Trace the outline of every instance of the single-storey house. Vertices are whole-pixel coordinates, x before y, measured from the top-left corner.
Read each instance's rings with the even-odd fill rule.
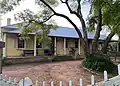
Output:
[[[42,45],[42,43],[38,43],[36,39],[36,35],[35,33],[31,33],[29,34],[30,38],[29,40],[23,40],[19,39],[20,33],[22,33],[22,29],[19,29],[17,24],[9,24],[5,26],[1,26],[0,31],[0,36],[1,40],[5,42],[5,46],[3,50],[3,55],[4,57],[19,56],[23,55],[24,52],[25,54],[25,50],[31,51],[29,52],[34,56],[40,55],[44,55],[46,51],[47,53],[48,51],[46,50],[52,51],[51,55],[69,55],[70,53],[71,46],[72,47],[74,47],[76,51],[80,55],[84,55],[83,48],[82,44],[81,43],[80,39],[77,33],[74,28],[64,27],[59,27],[54,30],[55,29],[51,29],[48,35],[50,38],[51,36],[52,41],[51,45],[47,46],[43,48]],[[102,44],[100,43],[105,40],[107,36],[104,34],[102,35],[101,33],[99,40],[99,48],[101,48]],[[94,33],[90,32],[88,33],[89,45],[91,44],[91,41],[94,37]],[[117,41],[118,40],[112,39],[113,41]],[[80,30],[82,33],[81,29]]]

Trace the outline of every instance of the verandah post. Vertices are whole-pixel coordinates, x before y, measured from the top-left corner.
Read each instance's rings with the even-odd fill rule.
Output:
[[[104,82],[106,82],[108,80],[107,71],[104,71]]]
[[[36,56],[36,35],[34,35],[34,56]]]
[[[120,64],[118,64],[118,75],[120,75]]]

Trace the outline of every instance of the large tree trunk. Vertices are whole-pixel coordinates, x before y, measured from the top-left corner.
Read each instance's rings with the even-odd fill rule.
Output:
[[[88,42],[87,31],[84,19],[83,18],[82,16],[80,19],[82,27],[83,33],[83,37],[82,42],[84,50],[85,56],[85,57],[89,56],[90,53],[89,48]]]
[[[98,18],[98,22],[95,35],[93,40],[92,43],[92,49],[91,54],[97,53],[96,52],[98,48],[98,46],[97,46],[100,35],[100,31],[102,30],[101,26],[102,28],[102,15],[101,8],[99,8]]]
[[[106,39],[101,50],[102,53],[105,53],[109,43],[112,38],[115,34],[114,32],[111,32]]]

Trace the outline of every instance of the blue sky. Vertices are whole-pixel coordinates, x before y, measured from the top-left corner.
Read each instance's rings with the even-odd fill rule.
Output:
[[[23,10],[27,8],[28,8],[33,11],[36,12],[38,11],[38,9],[35,5],[35,4],[34,0],[24,0],[24,2],[21,2],[21,5],[15,8],[15,10],[6,14],[3,16],[2,17],[2,25],[6,25],[6,22],[7,18],[11,18],[12,21],[11,22],[12,24],[20,21],[14,21],[14,14]],[[59,6],[55,8],[56,12],[62,13],[68,15],[69,18],[73,20],[72,21],[76,23],[78,27],[81,27],[81,25],[79,21],[76,17],[76,16],[70,14],[67,8],[64,4],[60,4]],[[54,19],[57,23],[59,26],[73,27],[66,19],[59,17],[55,16],[51,19]],[[82,9],[83,17],[86,19],[87,16],[89,11],[89,4],[86,4],[82,6]]]

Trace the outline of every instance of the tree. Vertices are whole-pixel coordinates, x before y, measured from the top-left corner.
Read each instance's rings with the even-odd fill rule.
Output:
[[[104,18],[103,22],[104,20],[104,24],[106,24],[109,28],[111,31],[111,33],[110,33],[105,41],[101,51],[102,51],[104,54],[106,50],[109,42],[114,35],[116,34],[120,35],[120,20],[119,22],[120,16],[119,17],[120,13],[120,8],[119,10],[120,6],[120,1],[118,0],[115,2],[108,5],[110,6],[106,8],[108,9],[104,9],[103,20]]]
[[[4,14],[15,9],[13,8],[21,3],[18,3],[23,0],[0,0],[0,14]]]
[[[105,53],[106,50],[109,42],[110,42],[111,38],[117,33],[117,34],[119,34],[119,30],[120,30],[119,27],[120,27],[120,25],[119,25],[119,15],[120,15],[120,11],[119,11],[119,4],[120,4],[120,1],[119,0],[116,0],[116,1],[113,0],[113,1],[111,0],[111,1],[106,1],[106,0],[105,1],[103,0],[100,5],[102,5],[102,7],[100,8],[100,6],[99,5],[93,5],[93,6],[96,6],[96,7],[92,8],[93,15],[92,18],[90,19],[90,27],[95,30],[95,23],[97,23],[97,20],[100,24],[97,24],[97,30],[95,36],[96,38],[94,38],[94,40],[93,40],[93,45],[96,45],[91,47],[93,47],[93,50],[92,51],[96,51],[97,48],[96,47],[97,47],[97,41],[100,35],[100,32],[102,30],[102,27],[103,27],[103,29],[105,28],[103,26],[107,26],[109,30],[110,29],[111,30],[111,33],[107,36],[106,40],[104,42],[103,46],[101,51],[102,53]],[[101,12],[100,11],[98,12],[98,8],[100,8],[101,9]],[[99,13],[99,15],[96,15],[96,13]],[[98,28],[98,26],[101,27],[101,29]],[[97,10],[96,10],[96,7],[98,7]],[[94,10],[97,11],[97,12],[94,12]],[[97,39],[96,41],[95,39]],[[95,1],[95,0],[92,0]],[[100,18],[101,15],[101,18]],[[102,19],[100,20],[100,19]],[[100,21],[102,21],[100,22]],[[97,33],[97,32],[99,32]],[[94,13],[95,13],[95,14]],[[99,20],[98,20],[99,19]]]

